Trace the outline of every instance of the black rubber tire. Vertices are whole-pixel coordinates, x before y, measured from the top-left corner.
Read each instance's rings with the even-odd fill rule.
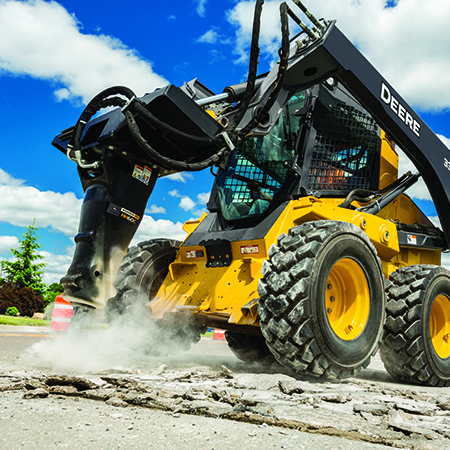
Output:
[[[324,220],[306,223],[291,229],[288,236],[283,234],[269,250],[269,260],[264,262],[262,269],[262,276],[258,288],[259,295],[258,308],[261,330],[269,349],[280,363],[300,374],[315,378],[345,378],[356,375],[362,368],[366,368],[377,351],[383,328],[385,313],[385,304],[384,281],[381,264],[375,249],[365,233],[355,226],[346,222],[328,221]],[[333,268],[342,260],[358,264],[367,283],[369,300],[364,327],[354,339],[341,339],[334,331],[328,319],[325,296],[328,278]]]
[[[149,315],[149,311],[145,309],[145,305],[156,295],[168,272],[169,265],[174,261],[180,246],[180,241],[166,239],[156,239],[142,242],[130,249],[123,259],[114,283],[117,292],[115,296],[109,300],[105,309],[105,316],[109,324],[117,320],[136,323],[140,326],[147,327],[152,330],[152,336],[148,339],[154,341],[156,333],[158,340],[158,348],[146,348],[147,353],[157,355],[174,354],[188,350],[191,346],[199,341],[206,328],[188,324],[177,324],[177,326],[169,326],[165,323],[153,320]]]
[[[439,327],[439,331],[448,341],[450,328],[450,272],[443,267],[428,265],[416,265],[398,269],[390,275],[387,290],[388,302],[386,308],[386,321],[384,329],[384,335],[380,347],[380,356],[388,373],[395,379],[399,381],[430,386],[450,386],[450,346],[446,357],[440,357],[436,351],[432,341],[430,319],[433,306],[439,296],[443,296],[445,300],[442,304],[445,309],[438,315],[442,321]]]
[[[260,336],[248,335],[229,331],[225,331],[225,336],[228,346],[234,355],[243,362],[250,363],[261,363],[265,365],[269,365],[276,364],[276,361],[267,346],[264,338]]]

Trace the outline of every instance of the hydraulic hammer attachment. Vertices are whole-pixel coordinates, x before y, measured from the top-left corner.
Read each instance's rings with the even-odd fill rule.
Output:
[[[114,295],[112,284],[121,261],[143,217],[147,201],[153,189],[158,174],[157,170],[151,171],[146,167],[149,176],[144,177],[130,176],[130,163],[108,152],[102,159],[103,174],[91,179],[86,170],[79,168],[79,173],[85,193],[80,216],[78,233],[74,238],[76,245],[73,261],[61,283],[64,288],[65,299],[76,305],[80,304],[100,308],[104,307],[108,298]],[[140,166],[135,165],[132,173],[142,172]]]
[[[220,134],[222,126],[217,122],[180,89],[174,86],[166,86],[138,100],[128,88],[118,87],[108,89],[94,98],[85,109],[76,125],[55,138],[53,144],[78,164],[78,170],[85,194],[80,217],[78,233],[75,237],[76,247],[72,263],[67,274],[61,281],[66,299],[77,306],[102,308],[114,294],[112,284],[121,261],[142,219],[148,199],[158,177],[182,170],[201,170],[220,161],[227,152],[225,140]],[[98,117],[91,119],[96,112],[108,106],[121,106]]]

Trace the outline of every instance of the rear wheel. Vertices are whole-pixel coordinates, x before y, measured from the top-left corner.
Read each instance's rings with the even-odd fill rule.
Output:
[[[390,282],[387,288],[388,301],[386,309],[387,313],[384,335],[380,348],[380,355],[386,369],[391,376],[400,381],[433,386],[450,386],[450,272],[446,269],[438,266],[424,265],[418,265],[398,269],[390,275]]]
[[[180,246],[180,241],[165,239],[156,239],[139,243],[136,247],[132,247],[121,263],[114,285],[117,291],[117,295],[108,301],[105,311],[105,315],[109,323],[119,322],[126,322],[135,324],[147,329],[148,345],[145,349],[147,353],[156,354],[173,354],[188,350],[191,346],[200,340],[200,334],[207,330],[203,327],[186,324],[180,324],[168,327],[166,323],[153,320],[145,306],[155,297],[167,274],[169,265],[174,261]]]
[[[264,338],[260,336],[248,335],[229,331],[225,331],[225,335],[229,348],[236,357],[242,361],[248,363],[258,363],[271,364],[275,363],[275,359],[267,346]]]
[[[271,247],[268,260],[263,264],[262,275],[258,290],[260,297],[258,304],[261,329],[270,350],[279,362],[301,374],[323,378],[345,378],[354,375],[367,366],[377,350],[383,327],[385,302],[384,283],[381,265],[375,249],[366,235],[354,225],[345,222],[327,221],[315,221],[291,229],[288,236],[282,235],[278,240],[278,244]]]

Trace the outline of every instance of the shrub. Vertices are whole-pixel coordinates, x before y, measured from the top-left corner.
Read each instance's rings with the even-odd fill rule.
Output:
[[[0,314],[5,314],[8,308],[13,307],[17,308],[20,312],[22,316],[32,317],[35,312],[42,312],[44,307],[44,300],[42,296],[35,293],[33,289],[29,287],[19,287],[9,283],[5,283],[0,286]]]
[[[20,315],[19,310],[15,307],[8,307],[6,311],[5,310],[5,315],[12,316],[16,316]]]

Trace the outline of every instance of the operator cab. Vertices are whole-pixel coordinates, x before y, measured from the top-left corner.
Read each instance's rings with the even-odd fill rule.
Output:
[[[305,90],[292,96],[268,134],[261,136],[254,136],[245,138],[237,145],[228,162],[227,168],[218,175],[216,186],[224,220],[230,221],[260,215],[266,211],[289,174],[295,155],[295,143],[298,131],[299,118],[295,116],[295,111],[304,107],[305,101]]]
[[[380,150],[380,128],[366,111],[339,85],[318,85],[308,90],[296,92],[289,99],[272,128],[263,135],[245,137],[236,147],[229,158],[226,167],[218,173],[215,185],[216,198],[224,220],[239,227],[239,220],[246,219],[262,220],[270,211],[293,195],[306,195],[334,197],[346,197],[354,188],[378,190]]]

